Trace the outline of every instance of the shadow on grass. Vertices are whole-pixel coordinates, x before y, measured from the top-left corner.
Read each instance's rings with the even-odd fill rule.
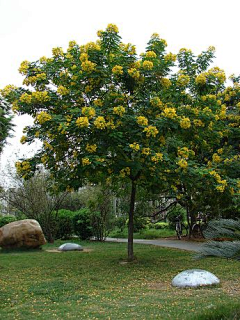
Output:
[[[236,320],[240,319],[240,303],[231,303],[229,304],[225,304],[214,307],[210,304],[209,309],[202,313],[197,315],[191,319],[196,320]]]
[[[22,247],[20,248],[0,248],[0,254],[2,253],[6,254],[15,253],[27,253],[25,252],[29,253],[32,252],[34,253],[39,252],[43,252],[43,249],[41,247],[37,248],[30,248]]]

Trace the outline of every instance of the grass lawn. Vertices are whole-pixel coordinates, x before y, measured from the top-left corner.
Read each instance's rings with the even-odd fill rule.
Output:
[[[126,244],[114,243],[82,242],[83,247],[90,249],[86,252],[66,252],[62,253],[45,251],[53,249],[60,245],[64,241],[58,241],[53,245],[44,245],[43,250],[24,252],[0,252],[0,319],[35,319],[132,319],[187,319],[234,319],[233,314],[226,318],[222,317],[217,318],[215,314],[237,312],[240,290],[240,263],[235,261],[229,261],[213,258],[202,260],[193,260],[190,252],[173,249],[136,244],[134,248],[138,260],[132,263],[125,263],[126,253]],[[194,289],[181,289],[171,287],[171,280],[179,272],[193,268],[199,268],[208,270],[220,278],[221,282],[219,286]]]

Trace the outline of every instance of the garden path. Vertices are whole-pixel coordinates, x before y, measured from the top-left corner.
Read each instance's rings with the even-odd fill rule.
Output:
[[[194,251],[198,252],[199,251],[202,244],[201,242],[179,240],[165,239],[152,240],[138,239],[134,239],[134,243],[144,244],[153,245],[157,246],[175,248],[190,251]],[[128,240],[129,239],[117,238],[106,238],[106,241],[113,242],[127,242]]]

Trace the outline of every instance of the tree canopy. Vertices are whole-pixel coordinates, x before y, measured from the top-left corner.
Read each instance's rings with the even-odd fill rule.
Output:
[[[0,153],[1,153],[3,148],[6,143],[6,139],[10,136],[10,132],[13,127],[12,120],[12,118],[10,110],[10,106],[1,94],[1,90],[0,93]],[[8,90],[6,88],[5,91],[2,93],[7,94],[8,92]]]
[[[171,186],[172,192],[179,200],[186,195],[191,198],[190,191],[197,190],[204,185],[218,194],[229,193],[236,194],[240,185],[237,174],[239,167],[238,143],[239,135],[240,78],[232,76],[232,86],[225,87],[226,77],[224,71],[217,67],[209,67],[214,57],[214,47],[210,47],[196,57],[190,49],[181,49],[177,55],[166,51],[167,43],[157,34],[153,34],[148,43],[145,52],[137,56],[135,45],[122,43],[116,26],[110,23],[104,31],[98,31],[99,40],[80,46],[73,40],[65,53],[62,48],[53,48],[51,58],[42,57],[36,62],[23,61],[19,70],[25,77],[23,83],[26,87],[14,88],[5,94],[5,98],[12,103],[14,111],[20,114],[28,114],[34,117],[34,124],[26,128],[21,143],[31,143],[37,138],[43,142],[42,148],[31,158],[17,163],[17,170],[25,178],[30,177],[41,162],[63,189],[79,188],[87,180],[93,182],[107,180],[109,184],[115,179],[128,179],[132,185],[129,221],[129,243],[132,243],[132,226],[136,189],[138,185],[160,189],[167,185]],[[129,246],[129,259],[133,258],[133,249]]]

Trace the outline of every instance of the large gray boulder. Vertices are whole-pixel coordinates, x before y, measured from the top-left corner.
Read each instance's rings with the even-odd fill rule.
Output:
[[[172,281],[172,285],[178,287],[197,287],[204,286],[215,285],[220,283],[220,280],[213,274],[207,271],[199,269],[189,269],[191,270],[186,270],[180,273],[176,276],[174,278]]]
[[[37,248],[47,243],[40,225],[36,220],[32,219],[21,220],[12,222],[0,228],[0,247],[8,249],[25,247],[26,248]]]

